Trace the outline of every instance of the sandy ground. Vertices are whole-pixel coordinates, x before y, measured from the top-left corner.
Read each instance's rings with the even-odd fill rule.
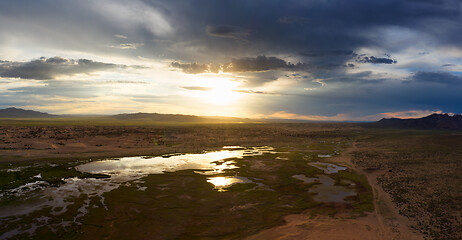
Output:
[[[424,239],[423,235],[417,233],[410,228],[411,222],[406,218],[400,215],[397,209],[388,194],[386,194],[377,182],[377,176],[381,173],[378,171],[368,171],[357,168],[351,163],[349,155],[356,148],[354,146],[341,156],[329,160],[351,168],[366,175],[374,191],[374,201],[375,211],[363,217],[353,218],[347,213],[338,213],[335,217],[321,216],[311,217],[309,211],[301,214],[288,215],[284,219],[286,223],[284,225],[265,230],[255,235],[248,237],[247,240],[273,239],[282,240],[352,240],[360,239],[365,240],[413,240]]]

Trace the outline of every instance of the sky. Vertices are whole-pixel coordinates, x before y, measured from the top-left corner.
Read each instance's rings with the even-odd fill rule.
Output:
[[[462,1],[456,0],[113,0],[1,0],[0,5],[0,108],[17,107],[57,114],[107,114],[147,112],[255,118],[280,118],[339,121],[349,120],[372,121],[387,117],[420,117],[435,113],[462,113]]]

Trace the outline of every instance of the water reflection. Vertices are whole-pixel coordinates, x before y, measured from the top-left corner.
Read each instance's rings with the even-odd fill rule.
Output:
[[[337,173],[339,171],[348,169],[345,167],[339,166],[334,164],[321,162],[312,162],[314,163],[309,163],[309,165],[315,167],[324,171],[324,173],[329,174],[333,173]]]
[[[245,149],[241,147],[233,146],[228,147],[224,147],[225,150],[213,152],[208,152],[200,154],[192,154],[172,155],[157,157],[126,157],[116,160],[106,160],[87,163],[76,167],[76,169],[82,172],[105,174],[111,175],[111,179],[120,179],[124,181],[136,179],[149,174],[160,174],[166,172],[172,172],[182,170],[190,169],[201,170],[196,172],[208,175],[220,174],[227,170],[238,168],[235,164],[236,163],[233,159],[243,158],[245,156],[254,156],[273,153],[274,148],[270,147],[256,147]],[[236,149],[234,150],[227,150],[229,149]]]
[[[356,192],[354,189],[336,185],[334,180],[328,176],[324,175],[318,175],[313,178],[309,178],[302,174],[297,175],[293,175],[292,177],[301,181],[306,184],[310,184],[317,183],[317,184],[310,188],[308,192],[316,193],[313,199],[319,202],[346,202],[345,198],[349,196],[355,196]],[[351,181],[350,186],[355,186]]]
[[[214,185],[215,189],[219,191],[220,192],[226,191],[226,187],[227,188],[237,183],[252,183],[254,182],[249,179],[244,177],[234,176],[236,177],[214,177],[208,178],[207,182],[211,183]]]
[[[9,238],[22,233],[33,233],[38,228],[47,225],[54,228],[61,226],[65,227],[74,224],[80,224],[78,220],[93,208],[101,207],[107,209],[103,194],[118,188],[123,185],[136,184],[138,191],[145,191],[148,187],[139,185],[141,178],[150,174],[159,174],[189,169],[194,169],[196,173],[203,175],[212,175],[223,174],[227,170],[238,168],[235,159],[266,154],[275,154],[273,147],[259,147],[247,148],[235,146],[229,146],[220,151],[210,152],[199,154],[170,154],[157,157],[129,157],[91,162],[74,167],[79,171],[90,173],[110,175],[110,178],[100,179],[89,178],[81,179],[76,177],[63,179],[64,183],[58,187],[50,186],[46,181],[40,181],[41,175],[34,176],[38,181],[29,183],[14,189],[0,191],[0,201],[12,196],[20,198],[13,207],[0,206],[0,224],[4,222],[19,221],[22,217],[40,209],[49,208],[51,216],[57,216],[67,212],[69,207],[77,198],[84,197],[83,203],[78,209],[73,221],[64,221],[60,223],[51,225],[37,218],[27,226],[18,227],[0,235],[0,239]],[[216,190],[222,191],[234,184],[241,183],[249,183],[253,181],[243,177],[235,176],[233,177],[210,177],[207,181],[214,185]],[[90,206],[90,199],[99,200],[99,206],[95,205]],[[21,171],[20,167],[7,171]]]
[[[315,193],[314,200],[320,202],[346,202],[345,198],[349,196],[355,196],[356,194],[355,190],[346,188],[346,187],[334,185],[335,181],[328,176],[324,175],[318,175],[318,180],[320,184],[314,186],[308,191]]]
[[[293,175],[292,177],[296,179],[300,180],[307,184],[314,183],[319,179],[317,178],[309,178],[302,174],[297,174],[299,175]]]
[[[0,239],[23,233],[34,232],[37,227],[48,226],[54,228],[75,224],[79,224],[80,218],[89,212],[93,208],[102,208],[107,209],[103,194],[123,186],[133,186],[136,190],[149,192],[148,186],[142,181],[144,176],[191,169],[197,174],[203,175],[199,181],[207,181],[214,190],[221,192],[236,184],[253,183],[254,187],[245,191],[275,191],[267,180],[273,181],[277,180],[276,176],[269,176],[265,180],[246,175],[248,178],[240,176],[238,171],[228,171],[238,168],[237,159],[265,155],[262,159],[252,159],[246,164],[255,166],[263,159],[269,163],[288,164],[297,160],[304,160],[304,165],[317,155],[304,156],[300,159],[288,158],[287,152],[277,152],[271,147],[250,147],[228,146],[219,151],[196,154],[170,154],[157,157],[125,157],[118,159],[111,159],[86,163],[75,167],[79,171],[88,173],[109,175],[110,178],[99,179],[89,178],[82,179],[78,177],[63,179],[64,183],[58,187],[52,186],[43,180],[41,174],[32,177],[35,181],[14,189],[0,191],[0,200],[6,196],[13,196],[22,199],[15,202],[15,207],[0,206],[0,224],[22,220],[22,216],[27,215],[37,210],[49,208],[49,216],[53,218],[64,213],[73,211],[73,220],[54,224],[44,221],[42,217],[33,219],[26,225],[22,225],[6,233],[0,235]],[[318,175],[314,177],[307,177],[296,170],[297,175],[291,176],[307,184],[313,184],[308,191],[316,194],[314,200],[322,202],[344,202],[345,197],[356,195],[355,191],[350,187],[336,186],[334,180],[326,175]],[[334,164],[319,162],[313,162],[308,164],[323,170],[325,174],[335,173],[346,168]],[[169,186],[159,184],[153,188],[164,188],[168,190]],[[11,169],[7,171],[19,171],[22,169]],[[347,185],[354,183],[342,182]],[[72,204],[78,204],[76,209]]]

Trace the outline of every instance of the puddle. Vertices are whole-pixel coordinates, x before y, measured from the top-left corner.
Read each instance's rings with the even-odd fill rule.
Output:
[[[222,173],[226,170],[238,168],[237,167],[233,158],[242,158],[245,156],[256,156],[265,154],[269,154],[275,149],[271,147],[257,147],[246,149],[235,146],[224,147],[225,150],[213,152],[208,152],[199,154],[166,155],[159,157],[127,157],[115,160],[109,160],[97,161],[77,166],[76,169],[83,172],[98,174],[105,174],[110,175],[113,180],[116,179],[123,181],[128,181],[140,178],[149,174],[160,174],[166,172],[171,172],[190,169],[201,170],[196,172],[206,175],[213,175]],[[234,150],[227,150],[229,149],[236,149]]]
[[[320,183],[310,188],[309,192],[316,193],[313,199],[319,202],[332,202],[341,203],[346,202],[343,198],[350,196],[355,196],[356,194],[355,189],[335,185],[335,180],[325,175],[318,175],[313,178],[306,177],[303,173],[298,175],[294,175],[291,177],[303,181],[304,184]],[[353,187],[354,183],[347,180],[342,183],[344,184],[348,184],[349,187]]]
[[[292,177],[296,179],[300,180],[307,184],[315,183],[318,179],[319,178],[309,178],[302,174],[298,174],[300,175],[293,175]]]
[[[334,164],[321,162],[314,162],[312,163],[307,163],[311,166],[315,167],[324,171],[324,173],[329,174],[333,173],[337,173],[339,171],[348,169],[345,167],[339,166]]]
[[[319,202],[330,202],[341,203],[346,202],[343,198],[350,196],[355,196],[356,192],[352,189],[347,188],[342,186],[338,186],[334,185],[335,181],[331,178],[325,175],[318,175],[318,180],[320,184],[312,187],[309,192],[317,193],[316,194],[313,199]]]

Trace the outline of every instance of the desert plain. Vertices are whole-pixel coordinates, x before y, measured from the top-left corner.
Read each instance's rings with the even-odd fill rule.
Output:
[[[462,174],[462,133],[457,131],[378,129],[354,123],[269,123],[163,124],[147,123],[127,124],[122,122],[115,124],[68,124],[50,121],[3,121],[0,130],[0,185],[1,189],[0,210],[0,233],[1,239],[191,239],[462,239]],[[124,180],[114,180],[118,177],[109,172],[85,171],[83,166],[101,161],[122,161],[127,157],[169,161],[178,156],[197,156],[214,153],[226,154],[223,158],[211,163],[216,168],[212,172],[194,167],[143,173]],[[56,194],[66,186],[82,190],[90,182],[99,184],[91,185],[92,191],[73,192],[67,188],[66,196],[56,203],[56,195],[42,193],[48,191]],[[330,189],[323,200],[323,183]],[[39,182],[36,188],[27,189],[23,186]],[[346,194],[338,199],[327,196],[339,193]],[[219,185],[214,180],[236,180]],[[328,171],[330,165],[335,171]]]

